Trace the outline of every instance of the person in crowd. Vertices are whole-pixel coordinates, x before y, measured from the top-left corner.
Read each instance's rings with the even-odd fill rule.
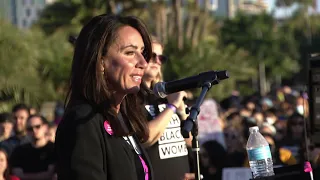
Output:
[[[275,127],[274,126],[267,123],[264,123],[260,129],[261,134],[262,134],[269,144],[270,145],[271,153],[273,158],[273,162],[275,166],[293,165],[297,163],[297,162],[296,158],[292,155],[291,151],[287,149],[281,147],[279,148],[276,143],[274,138],[277,133],[278,133]]]
[[[309,113],[309,106],[307,98],[307,95],[306,94],[302,94],[302,95],[296,98],[295,109],[297,113],[305,117],[308,117]]]
[[[7,152],[9,156],[10,156],[15,147],[21,145],[28,143],[32,142],[31,141],[30,137],[27,135],[26,124],[27,120],[29,116],[30,115],[28,106],[24,104],[18,104],[14,106],[12,110],[14,121],[14,136],[12,136],[8,139],[2,142],[1,141],[0,147],[4,148]]]
[[[32,115],[28,118],[27,125],[27,129],[32,141],[31,143],[24,144],[16,147],[11,155],[10,160],[12,166],[12,170],[13,174],[17,176],[23,180],[27,179],[38,180],[36,179],[46,180],[52,179],[54,173],[55,165],[54,144],[47,139],[46,134],[48,127],[48,122],[43,116],[39,115]]]
[[[0,180],[19,180],[21,179],[16,176],[12,175],[11,176],[11,171],[9,163],[8,155],[5,149],[1,149],[0,147]]]
[[[269,98],[265,97],[260,100],[261,108],[263,111],[266,111],[274,106],[274,104],[272,100]]]
[[[225,150],[227,151],[226,166],[231,167],[242,167],[244,164],[246,155],[245,144],[245,140],[243,136],[242,132],[232,126],[229,126],[224,129],[224,136],[226,144],[227,149]]]
[[[58,125],[62,118],[64,113],[64,107],[63,103],[59,102],[58,102],[55,108],[54,115],[54,122],[57,126]]]
[[[183,179],[184,175],[189,172],[188,155],[188,151],[186,142],[180,131],[181,124],[181,120],[185,120],[187,116],[185,113],[185,105],[183,99],[187,94],[183,91],[168,95],[166,99],[160,99],[152,95],[149,96],[145,106],[148,113],[149,138],[145,144],[148,153],[154,169],[155,179],[168,180],[179,180]],[[154,84],[162,80],[161,66],[168,60],[163,54],[163,45],[156,37],[152,37],[152,45],[153,55],[145,71],[143,78],[143,80],[149,89],[153,89]]]
[[[34,107],[30,107],[29,109],[30,115],[34,115],[38,114],[38,110]]]
[[[277,121],[274,125],[275,129],[276,127],[276,132],[277,132],[274,136],[275,143],[277,144],[281,143],[281,142],[284,138],[286,134],[286,120],[281,120]]]
[[[265,121],[270,124],[272,125],[276,123],[278,121],[278,117],[276,115],[276,109],[274,108],[270,108],[269,110],[265,111]]]
[[[291,116],[290,116],[287,122],[287,128],[286,135],[282,141],[280,142],[279,143],[279,147],[282,147],[291,151],[294,157],[296,158],[297,162],[300,162],[300,159],[303,159],[303,154],[301,151],[304,149],[301,149],[301,146],[304,141],[304,117],[301,115],[297,113],[295,113]]]
[[[55,137],[57,126],[55,123],[50,123],[48,129],[48,130],[46,134],[46,136],[49,141],[54,143],[55,141]]]
[[[0,142],[4,141],[10,138],[12,134],[13,126],[13,117],[11,113],[4,112],[6,113],[1,113],[0,116]]]
[[[57,174],[59,180],[131,180],[153,180],[152,168],[147,155],[140,143],[148,140],[149,133],[148,126],[143,106],[144,99],[150,91],[141,83],[145,70],[152,55],[152,49],[150,37],[144,24],[138,18],[131,16],[108,15],[104,14],[92,18],[82,29],[76,41],[71,73],[70,90],[67,99],[66,108],[64,115],[57,128],[55,145],[57,160]]]
[[[257,125],[260,126],[263,124],[265,118],[263,113],[260,111],[254,111],[252,115],[252,116],[255,120]]]
[[[222,171],[225,166],[226,168],[226,163],[227,153],[223,146],[218,142],[214,140],[212,140],[205,142],[202,146],[200,152],[200,164],[201,174],[203,174],[203,180],[221,180],[222,178]]]

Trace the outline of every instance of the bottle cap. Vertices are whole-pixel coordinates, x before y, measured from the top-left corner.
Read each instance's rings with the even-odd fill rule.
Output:
[[[259,127],[257,126],[252,126],[254,127],[250,127],[249,130],[250,133],[254,131],[259,131]]]

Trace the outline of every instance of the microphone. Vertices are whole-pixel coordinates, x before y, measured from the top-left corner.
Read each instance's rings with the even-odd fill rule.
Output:
[[[225,70],[221,71],[209,71],[201,73],[197,75],[178,80],[176,80],[168,82],[162,82],[156,83],[153,89],[154,94],[158,97],[163,98],[164,98],[169,94],[185,90],[202,87],[204,83],[209,82],[213,84],[218,84],[220,80],[223,80],[229,78],[228,72]]]

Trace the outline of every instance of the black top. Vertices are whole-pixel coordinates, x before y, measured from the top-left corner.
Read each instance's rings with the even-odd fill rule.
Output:
[[[13,136],[6,140],[1,142],[0,147],[6,150],[9,156],[10,156],[13,151],[15,148],[16,147],[20,145],[26,144],[31,142],[31,140],[30,136],[26,135],[21,137],[15,136]]]
[[[179,116],[176,114],[174,114],[171,119],[166,129],[163,134],[156,143],[147,149],[154,170],[155,180],[178,180],[183,179],[185,173],[187,173],[191,170],[189,168],[188,151],[185,140],[181,134],[181,122]],[[148,120],[152,120],[161,112],[166,108],[166,103],[163,99],[149,98],[148,106],[146,104],[146,108],[148,112]]]
[[[133,148],[126,141],[123,137],[117,137],[107,133],[104,127],[105,118],[92,106],[83,102],[83,104],[77,105],[68,110],[58,127],[56,135],[56,142],[57,168],[58,180],[122,180],[128,179],[133,180],[145,180],[143,167],[137,154]],[[136,138],[135,137],[135,142],[140,149],[142,158],[144,159],[149,169],[149,180],[152,180],[152,169],[148,158],[146,154]]]
[[[54,165],[55,163],[54,150],[54,145],[52,142],[48,142],[45,146],[38,148],[33,147],[31,143],[26,144],[16,147],[12,154],[10,159],[12,168],[20,168],[22,169],[24,173],[37,173],[44,172],[48,170],[49,165]]]

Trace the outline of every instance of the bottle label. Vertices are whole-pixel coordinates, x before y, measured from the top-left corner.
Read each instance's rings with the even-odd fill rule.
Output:
[[[262,159],[272,158],[270,148],[269,146],[265,146],[257,148],[249,150],[248,149],[248,153],[249,161],[263,160]]]

